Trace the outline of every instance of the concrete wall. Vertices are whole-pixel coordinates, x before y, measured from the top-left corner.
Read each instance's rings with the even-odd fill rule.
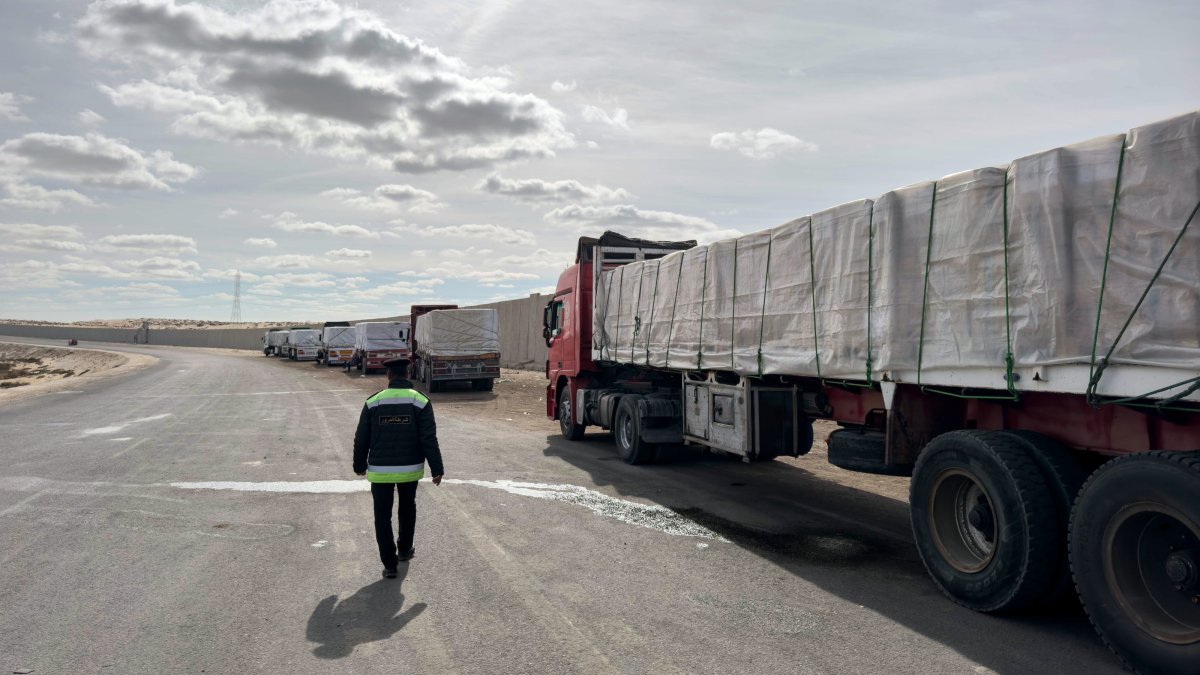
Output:
[[[478,308],[495,308],[498,313],[502,360],[502,366],[508,368],[541,371],[545,366],[546,348],[541,334],[543,308],[552,296],[533,294],[526,298],[474,306]],[[265,329],[150,329],[149,344],[177,346],[261,350]],[[38,325],[0,324],[0,336],[31,337],[66,340],[73,338],[83,341],[123,343],[134,343],[135,329]],[[395,320],[407,320],[409,316],[403,315]]]
[[[267,329],[210,329],[206,330],[166,329],[150,329],[149,334],[149,344],[179,346],[260,350],[262,346],[261,339]],[[59,326],[18,325],[0,325],[0,335],[66,340],[73,338],[83,341],[126,343],[135,343],[134,337],[139,331],[135,329]]]
[[[501,350],[501,362],[503,367],[526,370],[540,371],[544,370],[547,351],[542,333],[543,310],[552,295],[532,294],[526,298],[474,306],[471,308],[495,308],[498,313]]]

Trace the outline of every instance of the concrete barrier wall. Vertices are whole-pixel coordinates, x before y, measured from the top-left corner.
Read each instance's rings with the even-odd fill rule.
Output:
[[[502,367],[526,370],[540,371],[545,368],[546,348],[541,334],[543,310],[551,295],[533,294],[526,298],[474,306],[478,308],[495,308],[498,313],[502,359]],[[148,344],[176,346],[260,350],[266,329],[150,329]],[[122,343],[134,344],[138,330],[134,329],[40,325],[0,324],[0,335],[67,340],[73,338],[83,341]],[[407,320],[409,316],[403,315],[394,320]]]
[[[502,367],[536,371],[544,370],[547,351],[542,333],[543,310],[552,295],[533,294],[526,298],[474,306],[471,308],[494,308],[498,312]]]
[[[257,329],[210,329],[206,330],[166,329],[150,329],[148,344],[196,347],[260,350],[262,346],[261,338],[267,330]],[[84,341],[123,343],[135,343],[134,336],[140,332],[136,329],[61,326],[17,325],[0,325],[0,335],[67,340],[73,338]]]

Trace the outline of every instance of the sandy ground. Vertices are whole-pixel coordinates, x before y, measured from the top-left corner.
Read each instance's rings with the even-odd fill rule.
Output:
[[[127,354],[91,349],[46,347],[24,344],[0,342],[0,403],[67,390],[84,383],[130,372],[150,365],[158,359],[147,355]]]

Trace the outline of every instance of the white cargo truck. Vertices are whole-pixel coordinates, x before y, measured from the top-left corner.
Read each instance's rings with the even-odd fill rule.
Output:
[[[265,337],[267,344],[267,348],[263,352],[270,356],[283,357],[287,356],[287,339],[290,331],[277,329],[267,333]]]
[[[287,355],[290,360],[297,361],[316,361],[320,349],[321,337],[321,331],[314,329],[291,329],[287,341]]]
[[[264,335],[262,339],[263,345],[263,352],[265,356],[270,356],[274,354],[280,343],[277,334],[281,332],[281,329],[269,329]]]
[[[323,362],[327,366],[341,365],[349,362],[353,355],[355,347],[355,335],[354,328],[347,322],[328,322],[323,325],[318,361]]]

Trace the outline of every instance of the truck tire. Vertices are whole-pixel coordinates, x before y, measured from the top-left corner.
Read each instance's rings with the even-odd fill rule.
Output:
[[[471,382],[473,390],[487,392],[492,391],[494,387],[494,380],[490,378],[483,378],[481,379],[475,379]]]
[[[937,437],[923,449],[917,461],[910,486],[910,515],[917,548],[927,571],[945,595],[958,604],[983,613],[1013,610],[1033,605],[1046,596],[1057,580],[1056,513],[1045,482],[1025,443],[1002,432],[969,430],[948,432]]]
[[[558,396],[558,419],[562,435],[566,440],[576,441],[581,439],[585,436],[586,425],[575,423],[574,418],[574,410],[570,394],[570,387],[564,385]]]
[[[1026,444],[1028,454],[1038,466],[1049,491],[1056,512],[1058,563],[1057,580],[1040,604],[1050,606],[1075,597],[1069,562],[1068,535],[1071,512],[1075,499],[1087,478],[1086,470],[1065,446],[1044,435],[1029,431],[1018,430],[1005,432]]]
[[[1200,666],[1200,498],[1200,452],[1149,452],[1124,456],[1106,463],[1087,480],[1076,501],[1070,524],[1070,561],[1076,587],[1090,621],[1109,648],[1138,673],[1195,674]]]
[[[432,369],[424,369],[424,383],[427,393],[433,393],[439,391],[440,388],[439,383],[433,380],[433,376]]]
[[[642,397],[636,394],[630,394],[622,397],[618,405],[612,428],[612,433],[622,459],[627,463],[633,465],[649,463],[653,462],[657,455],[657,446],[644,441],[641,436],[641,427],[642,421],[638,411],[637,403]]]

